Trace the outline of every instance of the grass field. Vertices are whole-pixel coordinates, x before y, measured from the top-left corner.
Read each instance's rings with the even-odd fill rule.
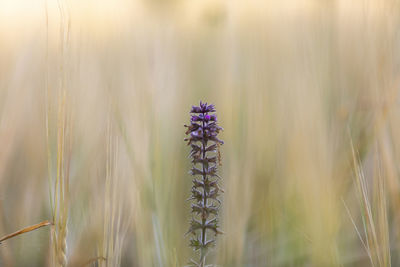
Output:
[[[222,232],[207,260],[224,267],[287,266],[375,266],[400,266],[400,0],[288,0],[276,1],[245,0],[42,0],[0,0],[0,238],[23,228],[48,220],[41,228],[9,239],[0,243],[0,266],[95,266],[180,267],[185,265],[194,254],[185,235],[191,219],[189,198],[191,185],[189,149],[183,140],[191,106],[203,101],[216,104],[219,123],[223,128],[222,165],[219,172],[224,190],[222,209],[220,213]]]

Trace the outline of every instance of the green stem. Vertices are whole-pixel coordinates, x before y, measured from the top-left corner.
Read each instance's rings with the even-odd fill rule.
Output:
[[[203,163],[203,195],[204,197],[203,202],[203,206],[206,207],[207,203],[206,182],[207,178],[206,173],[204,160],[206,156],[206,151],[205,132],[205,124],[204,119],[202,123],[203,129],[203,139],[202,143],[203,147],[202,155]],[[200,266],[203,267],[205,266],[206,256],[206,250],[204,246],[206,242],[206,229],[205,227],[206,219],[202,214],[202,226],[203,224],[202,233],[202,243],[203,247],[201,249]],[[203,115],[203,119],[205,115],[205,113],[204,112]]]

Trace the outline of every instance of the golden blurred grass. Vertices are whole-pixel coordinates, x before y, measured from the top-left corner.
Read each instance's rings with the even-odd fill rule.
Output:
[[[184,144],[184,123],[188,122],[190,106],[202,100],[216,104],[223,131],[223,165],[221,173],[225,190],[222,217],[222,229],[226,234],[219,238],[211,259],[224,266],[399,266],[399,174],[398,161],[400,149],[399,68],[399,2],[366,0],[350,1],[180,1],[125,1],[46,1],[34,7],[25,0],[0,3],[0,237],[41,220],[51,220],[53,212],[49,202],[49,182],[56,177],[59,96],[65,90],[65,108],[68,121],[69,162],[69,202],[67,242],[68,266],[79,266],[86,262],[110,266],[184,266],[192,254],[184,237],[189,221],[189,205],[185,200],[189,195],[190,185],[188,149]],[[0,266],[51,266],[50,231],[43,229],[8,240],[0,245]],[[58,4],[64,8],[61,18]]]

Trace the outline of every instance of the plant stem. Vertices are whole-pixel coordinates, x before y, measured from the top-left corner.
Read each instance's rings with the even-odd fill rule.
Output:
[[[205,167],[205,162],[204,160],[206,156],[206,148],[205,133],[205,122],[204,119],[202,123],[203,129],[203,139],[202,143],[203,149],[202,154],[203,164],[202,162],[203,168],[203,195],[204,197],[203,202],[203,206],[206,207],[207,203],[206,182],[207,179]],[[204,246],[206,242],[206,229],[205,227],[206,219],[202,214],[202,223],[203,227],[202,232],[202,243],[203,247],[201,250],[200,266],[203,267],[205,266],[206,254],[206,252]],[[206,113],[203,113],[203,118],[205,114]]]

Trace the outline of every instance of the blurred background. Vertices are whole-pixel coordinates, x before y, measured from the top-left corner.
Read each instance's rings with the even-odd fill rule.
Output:
[[[223,207],[220,215],[223,234],[208,260],[222,266],[400,266],[400,182],[400,104],[399,100],[400,36],[400,2],[393,0],[300,0],[265,1],[255,0],[50,0],[44,1],[6,0],[0,2],[0,237],[43,220],[52,220],[57,173],[60,165],[68,191],[67,250],[68,266],[184,266],[194,254],[188,246],[189,238],[184,236],[189,226],[191,185],[189,151],[183,140],[190,107],[202,100],[216,105],[225,143],[222,147]],[[6,241],[0,245],[0,266],[51,266],[51,228],[42,228]]]

